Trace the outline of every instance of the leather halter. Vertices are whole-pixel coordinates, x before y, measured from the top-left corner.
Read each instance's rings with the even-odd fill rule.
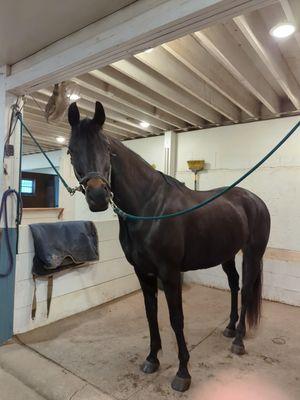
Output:
[[[111,165],[109,171],[108,179],[104,178],[100,173],[96,172],[90,172],[86,174],[83,178],[79,179],[80,189],[80,190],[84,195],[85,193],[87,184],[90,179],[98,179],[102,181],[105,185],[105,187],[109,193],[110,195],[110,197],[112,197],[111,184]]]

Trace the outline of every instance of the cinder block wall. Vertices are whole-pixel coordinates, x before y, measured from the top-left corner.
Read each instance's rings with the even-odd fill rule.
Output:
[[[34,249],[32,237],[27,226],[20,226],[19,252],[17,256],[16,265],[15,299],[14,304],[14,334],[25,332],[30,330],[83,311],[122,296],[139,289],[139,284],[132,267],[126,260],[118,239],[119,227],[117,221],[95,222],[98,232],[100,256],[100,260],[74,270],[58,275],[54,280],[52,302],[49,318],[47,318],[47,280],[37,279],[37,312],[35,320],[31,320],[31,312],[34,289],[31,271],[34,254]]]

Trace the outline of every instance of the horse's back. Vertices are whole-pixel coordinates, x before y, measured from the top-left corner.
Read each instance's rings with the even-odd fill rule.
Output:
[[[268,210],[265,204],[258,196],[247,190],[242,188],[234,188],[207,205],[193,212],[187,217],[182,225],[185,230],[184,240],[185,246],[183,265],[183,270],[194,269],[211,267],[227,261],[235,256],[237,252],[245,248],[248,243],[255,243],[264,251],[268,240],[270,227],[270,218]],[[190,191],[189,196],[191,200],[194,204],[208,199],[225,188],[217,188],[212,190],[203,192]]]

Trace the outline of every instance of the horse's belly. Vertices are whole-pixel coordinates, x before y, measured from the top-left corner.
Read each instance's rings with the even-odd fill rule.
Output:
[[[226,257],[212,260],[203,260],[199,259],[198,261],[196,260],[188,260],[182,265],[181,270],[183,272],[202,269],[207,269],[218,266],[219,265],[226,261],[234,258],[235,254],[231,254],[231,255]]]
[[[232,252],[231,254],[227,253],[226,255],[225,253],[223,257],[207,258],[207,259],[201,257],[201,256],[197,259],[186,259],[181,267],[181,271],[188,271],[202,269],[206,269],[214,267],[219,265],[229,260],[234,258],[237,252]]]
[[[242,233],[229,240],[218,240],[210,239],[201,241],[199,240],[188,240],[186,243],[185,255],[182,264],[181,269],[184,271],[210,268],[216,266],[234,258],[237,253],[244,247],[245,241],[244,235]]]

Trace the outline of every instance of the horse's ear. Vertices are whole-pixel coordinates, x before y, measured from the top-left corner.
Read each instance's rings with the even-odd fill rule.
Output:
[[[95,112],[93,120],[95,123],[101,127],[102,127],[104,123],[106,118],[105,113],[103,106],[100,102],[97,101],[95,105]]]
[[[80,115],[79,110],[77,106],[76,101],[69,106],[68,113],[68,118],[69,124],[73,127],[79,124],[80,120]]]

